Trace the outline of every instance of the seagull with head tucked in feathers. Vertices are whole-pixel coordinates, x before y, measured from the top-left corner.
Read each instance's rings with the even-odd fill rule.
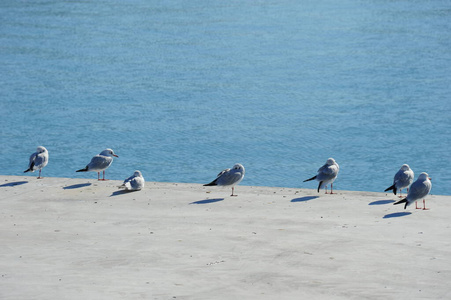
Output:
[[[140,171],[136,170],[133,175],[128,178],[124,180],[123,184],[118,188],[120,189],[124,189],[127,191],[137,191],[143,189],[145,184],[145,181]]]
[[[339,166],[333,158],[329,158],[323,166],[318,169],[318,174],[313,177],[303,181],[304,182],[315,180],[319,181],[319,184],[317,189],[318,193],[319,191],[322,187],[325,187],[326,193],[327,195],[327,186],[330,182],[331,188],[331,190],[330,194],[333,194],[333,183],[337,177],[339,170]]]
[[[48,152],[46,148],[42,146],[38,146],[40,147],[37,147],[37,151],[30,156],[29,161],[29,165],[28,169],[23,172],[25,173],[30,171],[33,172],[36,170],[39,170],[39,174],[37,178],[37,179],[41,179],[41,170],[48,164],[49,156]]]
[[[240,183],[244,177],[245,171],[244,166],[238,163],[237,163],[230,169],[226,169],[222,171],[218,174],[216,179],[211,182],[207,184],[204,184],[204,186],[232,186],[232,192],[231,196],[236,196],[238,195],[234,195],[234,187]]]
[[[398,189],[400,193],[400,196],[398,197],[402,197],[401,194],[402,189],[407,188],[407,192],[409,191],[409,187],[413,181],[414,177],[414,173],[412,169],[410,169],[409,165],[405,164],[403,164],[399,171],[395,174],[392,186],[388,187],[385,191],[393,190],[393,192],[396,196]]]

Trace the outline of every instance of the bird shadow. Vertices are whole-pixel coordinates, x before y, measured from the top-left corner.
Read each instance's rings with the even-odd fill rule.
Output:
[[[379,201],[374,201],[368,204],[369,205],[380,205],[389,204],[395,202],[394,200],[377,200]]]
[[[0,185],[0,187],[9,187],[13,186],[22,185],[28,183],[28,181],[17,181],[15,182],[11,182]]]
[[[126,194],[133,193],[133,192],[137,192],[139,190],[125,190],[121,189],[121,190],[116,191],[111,194],[110,197],[115,196]]]
[[[395,213],[388,214],[383,217],[385,219],[392,218],[401,217],[413,214],[410,212],[397,212]]]
[[[319,196],[304,196],[306,197],[296,198],[291,200],[291,202],[304,202],[319,198]]]
[[[75,189],[89,186],[92,184],[90,183],[82,183],[80,184],[76,184],[68,186],[63,187],[63,189]]]
[[[206,204],[213,203],[221,201],[222,201],[226,198],[217,198],[213,199],[209,199],[201,200],[189,203],[192,204]]]

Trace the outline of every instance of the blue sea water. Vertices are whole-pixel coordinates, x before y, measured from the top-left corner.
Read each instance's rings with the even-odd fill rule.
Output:
[[[26,169],[29,155],[41,144],[49,150],[50,161],[42,176],[96,178],[96,173],[74,173],[78,169],[84,167],[94,155],[109,147],[120,156],[107,171],[107,179],[124,179],[139,168],[147,181],[207,183],[221,170],[239,162],[246,167],[245,185],[317,188],[314,182],[301,182],[314,175],[327,158],[334,157],[341,167],[335,186],[336,190],[382,191],[392,184],[393,176],[403,163],[408,163],[418,176],[423,171],[428,172],[433,182],[432,194],[451,195],[450,153],[451,143],[451,5],[449,1],[380,0],[376,1],[300,1],[288,0],[266,1],[116,1],[6,1],[0,1],[0,143],[0,175],[20,175]]]

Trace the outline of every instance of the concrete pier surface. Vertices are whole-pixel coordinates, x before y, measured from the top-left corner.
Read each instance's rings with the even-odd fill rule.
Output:
[[[309,189],[241,186],[235,188],[236,197],[230,197],[231,188],[207,187],[197,184],[147,182],[143,191],[126,192],[116,189],[123,182],[62,178],[37,178],[29,176],[0,176],[0,299],[283,299],[451,299],[451,196],[430,195],[425,199],[429,210],[416,210],[414,204],[404,209],[403,205],[392,205],[400,198],[388,193],[341,191],[337,180],[335,195],[326,195]]]

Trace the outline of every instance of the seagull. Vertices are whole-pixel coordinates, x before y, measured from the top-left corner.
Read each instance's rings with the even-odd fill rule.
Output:
[[[410,169],[409,165],[405,164],[403,164],[399,171],[395,174],[392,186],[388,187],[385,191],[393,190],[393,193],[396,195],[398,189],[400,193],[400,198],[402,198],[402,189],[407,188],[407,192],[409,192],[409,187],[413,181],[414,177],[414,173],[412,169]]]
[[[329,158],[326,162],[322,167],[318,169],[318,173],[317,175],[313,177],[303,181],[303,182],[310,181],[315,179],[320,182],[319,183],[317,191],[319,192],[319,190],[323,187],[325,187],[326,193],[327,195],[327,186],[330,182],[331,186],[331,190],[330,194],[333,194],[333,183],[337,177],[339,170],[339,166],[335,161],[333,158]]]
[[[430,176],[426,172],[422,172],[418,178],[410,187],[407,197],[393,204],[395,205],[398,204],[405,203],[404,209],[415,201],[416,209],[421,209],[421,207],[418,207],[416,201],[423,198],[423,210],[428,210],[425,206],[425,197],[430,193],[432,185]]]
[[[204,186],[217,186],[215,185],[224,186],[232,186],[232,192],[231,196],[236,196],[238,195],[234,195],[234,187],[240,183],[244,177],[245,173],[245,169],[243,165],[237,163],[237,164],[234,165],[232,169],[226,169],[221,172],[218,174],[216,179],[211,182],[207,184],[204,184]]]
[[[33,172],[36,170],[39,170],[39,175],[36,179],[41,179],[41,170],[48,164],[49,156],[48,152],[46,148],[42,146],[38,146],[40,147],[37,147],[37,151],[30,156],[28,169],[23,172],[25,173],[30,171]]]
[[[145,181],[140,171],[136,170],[133,175],[128,178],[124,180],[123,184],[118,188],[120,189],[124,189],[128,191],[137,191],[143,189],[145,184]]]
[[[83,169],[78,170],[75,172],[82,172],[93,171],[98,172],[98,180],[101,181],[99,180],[105,181],[105,170],[110,166],[113,161],[113,156],[118,157],[114,152],[113,150],[108,148],[104,150],[99,154],[93,157],[88,165]],[[100,172],[103,171],[103,179],[100,179]]]

